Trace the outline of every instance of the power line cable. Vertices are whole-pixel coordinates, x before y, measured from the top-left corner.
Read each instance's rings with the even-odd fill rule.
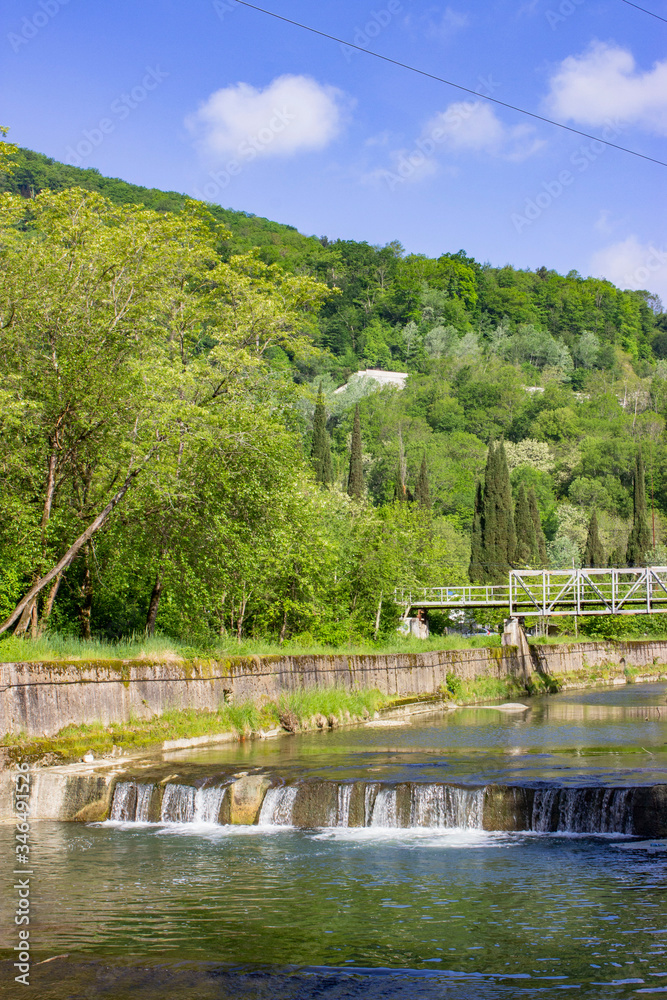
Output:
[[[620,0],[623,2],[632,7],[653,17],[666,23],[667,23],[667,18],[663,17],[656,13],[631,2],[631,0]]]
[[[610,147],[667,168],[666,162],[591,134],[538,114],[481,93],[459,84],[369,49],[355,44],[269,10],[260,7],[245,0],[235,0],[238,4],[257,11],[284,22],[384,61],[400,68],[405,69],[427,78],[444,84],[479,98],[580,136],[599,142]]]

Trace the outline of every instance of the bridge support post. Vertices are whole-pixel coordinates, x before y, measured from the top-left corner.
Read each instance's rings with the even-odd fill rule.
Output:
[[[512,646],[516,647],[518,660],[522,671],[524,681],[529,681],[532,671],[532,657],[529,644],[522,625],[517,617],[513,617],[504,621],[504,629],[501,640],[502,647]]]

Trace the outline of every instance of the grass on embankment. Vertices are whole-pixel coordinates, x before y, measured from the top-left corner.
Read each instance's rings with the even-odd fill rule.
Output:
[[[0,745],[7,749],[11,760],[36,760],[45,758],[50,763],[65,763],[78,760],[89,750],[97,757],[112,755],[114,745],[129,753],[159,747],[164,741],[230,733],[242,738],[281,726],[280,716],[287,712],[292,713],[303,728],[314,728],[313,717],[319,714],[328,719],[334,717],[337,723],[366,718],[390,704],[391,699],[374,690],[369,689],[354,691],[334,687],[296,691],[284,694],[275,702],[269,702],[260,707],[251,702],[223,705],[218,711],[206,712],[190,709],[169,711],[149,719],[132,719],[128,723],[94,724],[68,726],[52,737],[27,737],[22,734],[9,734],[2,739]]]
[[[435,651],[492,647],[500,645],[500,635],[483,635],[468,637],[457,635],[433,636],[427,640],[397,636],[387,641],[357,643],[336,647],[302,640],[287,641],[282,644],[244,638],[240,643],[234,639],[219,640],[210,644],[191,644],[166,637],[133,637],[112,642],[97,640],[83,640],[56,635],[49,635],[39,639],[19,638],[10,635],[0,638],[0,662],[29,662],[71,660],[88,661],[118,659],[139,659],[157,662],[166,658],[188,660],[199,658],[213,659],[253,655],[354,655],[420,653]]]

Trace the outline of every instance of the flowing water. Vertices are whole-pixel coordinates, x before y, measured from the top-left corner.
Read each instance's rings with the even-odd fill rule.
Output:
[[[432,717],[400,727],[371,727],[168,755],[162,774],[132,774],[116,785],[111,822],[100,824],[35,823],[32,840],[35,960],[62,956],[32,969],[37,996],[46,1000],[103,996],[108,998],[281,1000],[363,998],[555,998],[564,995],[598,998],[667,994],[667,852],[655,834],[647,847],[639,828],[667,830],[667,685],[648,685],[535,699],[520,717],[482,708]],[[228,825],[237,782],[264,778],[255,825]],[[2,947],[13,946],[10,904],[2,897]],[[7,950],[0,995],[25,996],[23,986],[11,991]],[[14,830],[0,828],[0,852],[9,857]]]

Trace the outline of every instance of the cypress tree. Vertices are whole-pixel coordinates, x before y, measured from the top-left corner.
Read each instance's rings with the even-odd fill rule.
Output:
[[[497,551],[498,547],[496,505],[496,453],[494,443],[490,442],[484,476],[481,509],[481,555],[482,577],[479,582],[489,582],[493,577],[493,569],[496,565],[498,558]]]
[[[330,441],[326,426],[326,412],[322,390],[320,385],[314,416],[313,432],[311,452],[311,460],[317,482],[325,486],[329,486],[333,480],[331,458]]]
[[[482,569],[482,579],[478,582],[504,582],[514,558],[516,542],[510,481],[504,447],[501,442],[497,447],[491,442],[488,451],[481,505],[480,509],[481,547],[479,562]]]
[[[500,521],[502,528],[502,537],[501,553],[504,564],[502,573],[503,577],[509,572],[510,567],[514,560],[516,547],[516,535],[514,522],[512,494],[505,450],[502,440],[497,450],[497,461],[498,473]]]
[[[626,561],[625,550],[621,544],[613,550],[609,556],[608,565],[609,568],[624,568],[626,565]]]
[[[515,524],[516,538],[515,561],[517,565],[529,567],[536,562],[537,546],[535,527],[524,485],[520,484],[515,509]]]
[[[430,489],[426,462],[425,453],[422,458],[419,476],[415,492],[415,499],[419,506],[425,509],[431,509]]]
[[[633,502],[633,525],[628,541],[626,560],[628,566],[640,566],[645,565],[647,554],[651,546],[651,539],[647,521],[643,459],[640,446],[637,453],[635,465]]]
[[[358,500],[362,499],[364,487],[363,474],[362,449],[362,444],[359,403],[357,404],[355,410],[351,446],[351,452],[347,491],[350,496]]]
[[[537,500],[534,488],[530,487],[527,494],[528,503],[535,530],[535,540],[536,546],[533,558],[533,566],[536,568],[544,568],[547,564],[546,538],[543,531]]]
[[[584,566],[592,568],[602,568],[606,566],[604,550],[599,536],[597,514],[594,509],[589,524],[583,559]]]
[[[472,584],[483,583],[485,578],[483,562],[482,520],[483,514],[483,489],[480,481],[477,485],[473,519],[471,542],[471,555],[468,574]]]

